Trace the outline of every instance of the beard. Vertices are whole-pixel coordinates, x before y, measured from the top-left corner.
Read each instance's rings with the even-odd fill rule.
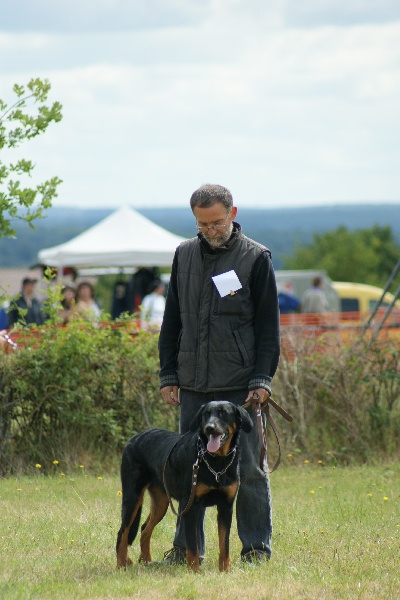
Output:
[[[229,239],[231,236],[233,229],[233,224],[231,223],[227,230],[223,232],[216,234],[212,237],[207,234],[203,234],[205,238],[209,244],[212,248],[215,248],[223,246]]]

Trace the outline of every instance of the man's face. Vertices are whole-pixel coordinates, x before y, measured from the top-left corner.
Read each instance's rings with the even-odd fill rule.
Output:
[[[32,296],[32,295],[34,291],[35,283],[31,282],[25,284],[23,289],[24,295],[28,297]]]
[[[207,208],[195,207],[193,212],[196,219],[198,228],[203,234],[208,243],[214,248],[224,245],[229,238],[232,232],[232,222],[238,212],[235,206],[229,212],[219,201],[213,205]]]

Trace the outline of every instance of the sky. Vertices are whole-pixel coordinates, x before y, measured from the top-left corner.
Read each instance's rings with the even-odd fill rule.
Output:
[[[36,163],[33,182],[59,176],[63,181],[53,205],[88,208],[112,208],[128,204],[134,207],[187,207],[192,192],[204,183],[218,183],[231,189],[236,206],[273,208],[400,201],[400,1],[394,0],[71,0],[14,0],[2,8],[0,20],[0,98],[9,103],[13,102],[12,85],[26,83],[33,77],[48,78],[52,86],[50,100],[63,103],[63,122],[51,126],[43,136],[24,144],[17,152]]]

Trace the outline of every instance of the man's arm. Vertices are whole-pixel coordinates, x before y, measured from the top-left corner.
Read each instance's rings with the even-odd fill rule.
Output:
[[[279,309],[275,276],[269,254],[265,251],[254,264],[250,280],[250,287],[255,309],[254,329],[255,333],[256,357],[254,372],[249,382],[249,390],[252,396],[253,391],[257,391],[261,401],[266,400],[271,393],[271,383],[278,367],[280,351],[279,320]]]
[[[159,339],[160,377],[160,389],[165,402],[174,405],[179,404],[178,395],[178,391],[179,383],[177,373],[177,361],[178,341],[182,326],[180,313],[180,309],[177,280],[177,270],[179,247],[174,257],[163,319]]]

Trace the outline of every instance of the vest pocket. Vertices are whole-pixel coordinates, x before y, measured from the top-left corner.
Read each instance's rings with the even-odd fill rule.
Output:
[[[243,300],[240,291],[231,296],[229,295],[221,298],[218,294],[215,305],[215,314],[222,315],[235,315],[239,316],[244,314]]]
[[[240,353],[243,361],[243,366],[246,367],[250,366],[250,361],[248,353],[238,330],[234,330],[233,333]]]

